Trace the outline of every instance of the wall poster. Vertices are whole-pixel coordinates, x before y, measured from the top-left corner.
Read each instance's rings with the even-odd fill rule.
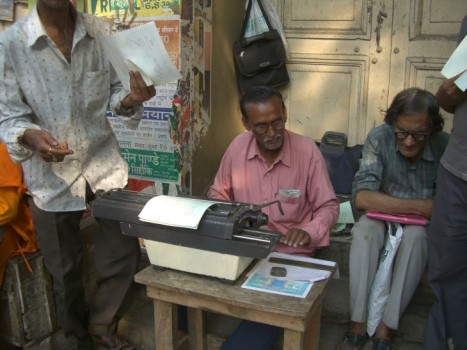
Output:
[[[118,139],[122,156],[127,162],[129,166],[129,188],[137,191],[147,187],[155,186],[161,194],[175,194],[185,192],[183,184],[184,180],[184,158],[183,152],[186,148],[181,145],[183,135],[187,134],[180,129],[179,114],[180,105],[178,95],[179,82],[175,81],[164,85],[156,87],[156,96],[144,104],[144,114],[139,126],[136,130],[127,129],[111,112],[107,110],[107,117]],[[89,13],[102,17],[108,22],[114,32],[126,30],[150,21],[154,21],[167,51],[176,67],[180,70],[180,0],[172,1],[146,0],[88,0],[87,7]]]

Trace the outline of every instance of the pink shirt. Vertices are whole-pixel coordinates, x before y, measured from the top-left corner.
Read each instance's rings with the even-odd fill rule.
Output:
[[[285,234],[291,227],[303,229],[311,236],[311,242],[309,246],[295,248],[280,244],[275,251],[279,252],[311,255],[316,247],[329,246],[330,230],[336,223],[339,209],[339,204],[329,179],[325,162],[318,148],[312,140],[285,130],[283,147],[278,157],[272,166],[268,166],[257,145],[256,140],[251,132],[245,132],[237,136],[232,142],[225,153],[213,184],[209,189],[208,196],[212,198],[229,200],[238,202],[260,204],[280,199],[284,213],[282,216],[277,205],[267,206],[261,210],[270,217],[267,229]]]

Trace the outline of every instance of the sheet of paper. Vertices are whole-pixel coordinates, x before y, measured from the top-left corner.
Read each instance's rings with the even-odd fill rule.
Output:
[[[164,46],[158,31],[154,22],[152,21],[147,23],[112,35],[100,36],[98,39],[109,58],[125,89],[130,90],[129,81],[129,70],[137,70],[141,73],[143,77],[149,78],[154,85],[157,86],[180,79],[182,76],[171,60]]]
[[[201,219],[205,212],[209,207],[218,202],[214,201],[202,200],[190,198],[160,195],[150,199],[143,208],[139,215],[139,219],[142,221],[171,226],[195,229],[197,228]]]
[[[340,203],[340,204],[339,210],[340,209],[337,223],[344,224],[351,223],[355,223],[352,209],[350,201]]]
[[[458,46],[450,57],[441,71],[441,74],[447,78],[451,78],[466,70],[467,68],[467,35]],[[462,76],[455,81],[456,85],[464,92],[467,87],[467,72],[464,72]]]
[[[335,262],[292,255],[279,253],[272,253],[265,259],[261,260],[250,273],[248,278],[242,286],[243,288],[256,290],[264,292],[303,298],[305,298],[310,290],[314,282],[329,278],[332,272],[325,270],[312,268],[285,263],[288,262],[304,262],[332,267],[337,265]],[[286,268],[286,277],[281,277],[275,276],[271,274],[271,269],[274,267]],[[282,263],[270,261],[278,258]]]

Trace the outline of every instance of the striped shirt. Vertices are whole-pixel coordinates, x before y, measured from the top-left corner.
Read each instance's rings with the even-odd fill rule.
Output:
[[[444,132],[432,133],[422,152],[421,158],[413,164],[406,159],[398,150],[396,141],[392,126],[383,124],[370,131],[364,145],[359,169],[355,176],[353,184],[353,195],[362,190],[379,191],[394,197],[409,199],[428,199],[434,197],[436,184],[436,174],[439,163],[448,141],[448,134]]]

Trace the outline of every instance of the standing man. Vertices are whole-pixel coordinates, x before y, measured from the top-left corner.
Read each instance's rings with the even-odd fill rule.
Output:
[[[97,288],[89,313],[86,317],[82,270],[82,242],[79,234],[80,222],[87,202],[92,199],[96,191],[125,187],[127,180],[127,166],[119,153],[119,146],[104,112],[109,104],[114,113],[134,127],[143,114],[142,102],[155,95],[154,85],[147,87],[139,73],[130,72],[131,92],[125,91],[122,86],[96,38],[109,32],[107,25],[100,19],[77,12],[68,0],[38,0],[31,13],[1,34],[0,43],[0,135],[6,144],[13,161],[23,162],[24,178],[30,193],[29,203],[45,264],[52,277],[58,319],[71,349],[133,349],[117,337],[115,316],[132,281],[138,262],[138,239],[121,235],[118,222],[99,219],[101,231],[95,235],[95,260],[98,277]]]
[[[224,155],[213,184],[208,193],[208,197],[247,203],[258,204],[279,200],[285,215],[281,215],[278,205],[265,206],[262,210],[269,218],[267,229],[280,232],[283,236],[277,252],[307,255],[312,255],[315,249],[329,245],[330,231],[337,221],[339,204],[329,179],[325,162],[318,148],[312,140],[286,130],[287,112],[280,92],[270,87],[260,86],[251,89],[245,93],[240,102],[243,124],[248,131],[237,136],[230,145]]]
[[[454,114],[453,126],[450,139],[438,170],[437,194],[435,199],[433,216],[428,235],[428,275],[430,284],[437,298],[429,317],[425,339],[424,349],[435,350],[454,349],[458,350],[467,349],[467,190],[467,91],[461,91],[454,83],[458,76],[445,81],[439,88],[436,96],[441,106],[447,111]],[[459,44],[467,34],[467,15],[463,20],[461,27]]]
[[[442,131],[444,124],[436,99],[430,92],[416,88],[409,88],[397,94],[387,112],[383,124],[370,131],[365,142],[359,168],[353,183],[353,197],[355,205],[359,210],[376,211],[392,214],[414,214],[430,218],[432,214],[432,200],[435,194],[436,180],[436,170],[448,140],[448,135]],[[367,328],[368,300],[371,288],[378,266],[380,252],[384,245],[387,230],[385,222],[369,218],[364,214],[352,229],[352,241],[349,260],[350,270],[350,327],[337,349],[362,349],[368,339]],[[392,338],[399,325],[399,321],[414,293],[426,268],[427,253],[426,230],[424,226],[404,225],[402,239],[394,261],[390,291],[383,313],[383,317],[376,329],[373,340],[373,350],[392,349]]]

